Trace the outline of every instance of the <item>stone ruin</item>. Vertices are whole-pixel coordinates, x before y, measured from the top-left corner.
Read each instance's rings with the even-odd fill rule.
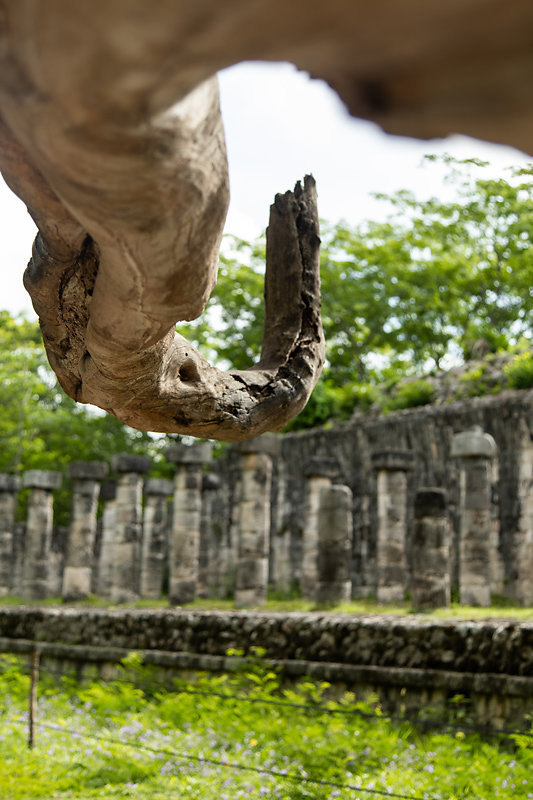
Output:
[[[72,482],[72,511],[68,531],[53,525],[53,493],[61,484],[61,473],[31,469],[21,477],[0,474],[0,592],[35,601],[59,595],[68,601],[81,601],[93,593],[113,603],[160,598],[166,590],[171,605],[183,605],[198,597],[233,598],[237,607],[263,605],[270,587],[282,596],[297,592],[323,606],[374,595],[379,603],[403,602],[408,594],[415,609],[447,606],[454,591],[463,604],[487,606],[496,594],[523,606],[533,605],[533,392],[509,392],[495,397],[400,412],[386,417],[356,418],[341,427],[282,436],[271,434],[228,447],[223,456],[213,459],[210,443],[174,444],[167,451],[167,459],[175,465],[174,482],[147,477],[151,459],[123,454],[113,458],[111,465],[116,480],[107,481],[108,464],[97,462],[73,462],[67,470]],[[14,522],[18,489],[29,489],[27,517],[24,524]],[[99,500],[104,512],[98,517]]]

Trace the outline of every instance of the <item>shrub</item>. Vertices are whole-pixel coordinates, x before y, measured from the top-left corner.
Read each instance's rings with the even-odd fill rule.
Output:
[[[459,388],[456,394],[457,398],[483,396],[489,392],[489,387],[486,380],[486,365],[481,365],[462,374],[459,379]]]
[[[533,387],[533,354],[529,352],[525,352],[518,355],[508,364],[504,368],[505,373],[507,374],[508,384],[511,388],[518,389],[527,389]]]
[[[398,385],[392,397],[386,404],[386,410],[396,410],[416,407],[426,405],[432,403],[436,395],[436,388],[430,381],[423,379],[416,379]]]

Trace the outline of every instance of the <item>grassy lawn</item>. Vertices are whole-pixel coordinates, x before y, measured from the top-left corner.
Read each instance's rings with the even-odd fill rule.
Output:
[[[344,613],[349,614],[413,615],[415,612],[408,602],[394,605],[378,604],[373,599],[363,599],[335,606],[322,607],[300,598],[279,598],[271,595],[266,604],[252,610],[281,612],[288,611]],[[533,607],[518,607],[501,598],[494,598],[492,606],[486,608],[465,606],[453,602],[450,607],[421,613],[422,618],[449,619],[479,619],[504,618],[533,621]],[[76,603],[76,607],[127,608],[158,608],[165,609],[169,608],[167,597],[157,601],[151,600],[141,600],[135,603],[113,606],[98,597],[91,596],[86,602]],[[209,599],[198,599],[184,607],[190,610],[236,610],[232,600]],[[44,601],[24,601],[18,596],[5,596],[0,599],[0,606],[26,605],[41,606],[54,606],[65,605],[61,598],[49,598]]]
[[[276,674],[260,663],[232,676],[200,676],[194,684],[176,683],[176,691],[157,690],[148,673],[138,667],[135,685],[125,680],[104,684],[97,682],[79,685],[43,671],[39,685],[35,747],[27,749],[28,685],[27,665],[4,655],[0,661],[0,799],[9,800],[84,800],[88,798],[154,800],[181,798],[196,800],[233,800],[237,798],[275,798],[283,800],[390,797],[442,800],[509,798],[533,798],[533,737],[523,734],[487,739],[460,729],[443,729],[425,733],[408,721],[390,721],[375,703],[359,702],[351,693],[334,702],[327,699],[327,684],[316,685],[305,681],[292,688],[281,687]],[[136,660],[133,654],[124,668],[130,671]]]

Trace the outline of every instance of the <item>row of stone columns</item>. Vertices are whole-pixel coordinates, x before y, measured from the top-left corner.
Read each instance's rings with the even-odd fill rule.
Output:
[[[170,603],[188,603],[198,595],[220,594],[224,577],[234,569],[235,601],[238,606],[263,604],[268,587],[270,519],[273,460],[279,454],[280,438],[270,434],[238,446],[240,479],[234,543],[216,535],[205,496],[220,485],[217,477],[203,471],[211,456],[210,444],[175,445],[167,451],[167,459],[176,465],[175,482],[143,478],[150,466],[149,459],[126,455],[116,456],[111,465],[118,476],[114,490],[101,484],[107,473],[107,465],[97,462],[70,464],[69,475],[73,482],[72,513],[63,577],[63,596],[71,601],[84,598],[91,590],[114,603],[160,597],[164,570],[168,562]],[[379,603],[403,601],[410,572],[413,603],[419,607],[449,603],[450,590],[450,529],[444,490],[428,489],[416,494],[410,571],[406,554],[408,476],[414,465],[412,453],[392,450],[373,453],[372,463],[377,479],[376,592]],[[311,458],[306,468],[307,494],[302,552],[301,585],[303,597],[323,603],[343,602],[351,597],[352,513],[353,499],[349,488],[338,483],[339,468],[335,459]],[[493,439],[476,428],[453,437],[452,456],[459,459],[461,484],[459,584],[461,602],[479,605],[490,603],[490,526],[491,460],[496,452]],[[49,556],[52,527],[52,491],[60,484],[60,474],[33,470],[24,475],[23,486],[30,489],[22,586],[23,597],[40,599],[52,593]],[[11,584],[6,554],[13,550],[14,497],[20,483],[14,476],[0,476],[0,592],[6,594]],[[97,526],[96,514],[98,497],[105,499],[96,582],[93,560]],[[174,501],[170,537],[168,499],[172,494]],[[144,517],[141,505],[144,486]]]
[[[459,459],[460,496],[459,567],[459,600],[464,605],[489,606],[491,601],[491,561],[493,557],[491,535],[492,460],[496,454],[495,440],[476,426],[470,430],[456,434],[452,439],[451,457]],[[407,475],[414,467],[413,454],[406,451],[385,451],[373,454],[373,466],[377,473],[378,516],[376,593],[378,602],[397,602],[404,599],[408,581],[406,550]],[[441,489],[430,488],[420,490],[415,497],[411,568],[411,599],[415,607],[436,607],[450,603],[450,563],[451,527],[446,507],[446,493]]]
[[[409,570],[406,541],[407,521],[408,475],[414,468],[414,456],[410,451],[387,450],[372,454],[372,465],[377,475],[377,514],[375,582],[376,598],[379,603],[403,602],[410,582],[412,604],[419,608],[446,606],[450,604],[451,526],[447,506],[447,493],[441,488],[420,489],[415,495],[413,536]],[[351,594],[351,589],[345,568],[350,563],[351,545],[351,495],[348,488],[332,485],[338,469],[334,460],[314,457],[307,468],[307,502],[303,546],[301,587],[303,596],[321,602],[340,602]],[[491,561],[492,557],[491,524],[492,460],[497,452],[494,439],[477,428],[453,436],[451,455],[459,460],[460,487],[459,578],[460,603],[487,607],[491,601]],[[333,578],[335,572],[342,579]]]

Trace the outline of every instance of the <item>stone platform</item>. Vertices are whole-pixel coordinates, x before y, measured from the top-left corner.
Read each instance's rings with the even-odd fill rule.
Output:
[[[69,673],[73,668],[78,676],[112,675],[114,665],[130,651],[141,651],[145,662],[162,666],[165,674],[201,670],[218,672],[235,670],[243,659],[227,655],[228,650],[240,650],[246,658],[254,646],[264,648],[266,661],[278,665],[289,680],[307,676],[349,688],[362,697],[376,691],[386,710],[440,707],[458,693],[469,698],[474,719],[498,728],[522,723],[526,714],[533,711],[533,621],[523,622],[504,618],[481,621],[432,620],[422,615],[400,616],[374,616],[238,611],[137,610],[130,609],[110,610],[75,607],[54,608],[21,606],[0,609],[0,652],[28,653],[38,646],[42,659]]]

